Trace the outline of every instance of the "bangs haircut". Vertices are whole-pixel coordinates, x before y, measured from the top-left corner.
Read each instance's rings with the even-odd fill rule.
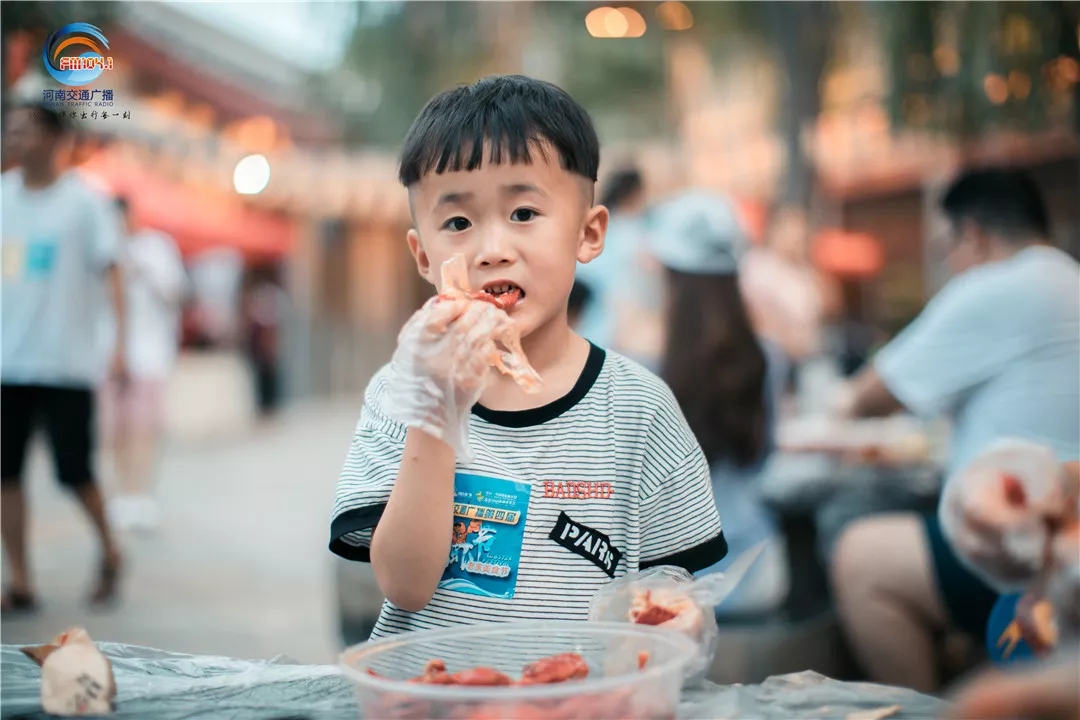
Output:
[[[562,169],[596,183],[599,163],[599,142],[592,122],[585,109],[560,88],[550,83],[518,75],[488,76],[471,85],[458,87],[441,93],[430,100],[415,119],[404,141],[399,170],[399,181],[408,188],[431,172],[437,173],[477,170],[484,162],[484,148],[490,149],[486,161],[492,164],[532,164],[534,151],[546,158],[545,147],[557,152]]]

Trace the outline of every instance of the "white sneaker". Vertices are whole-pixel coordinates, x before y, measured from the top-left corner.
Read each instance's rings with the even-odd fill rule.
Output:
[[[119,495],[109,499],[107,511],[110,523],[114,528],[120,531],[132,530],[136,526],[138,508],[135,496]]]
[[[160,509],[157,502],[152,496],[146,495],[142,495],[134,498],[135,504],[135,509],[134,526],[138,529],[146,531],[152,531],[157,529],[160,523]]]

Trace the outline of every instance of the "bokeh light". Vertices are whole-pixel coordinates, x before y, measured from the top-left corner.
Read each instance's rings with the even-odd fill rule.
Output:
[[[238,162],[234,170],[233,181],[235,192],[244,195],[257,195],[266,189],[270,179],[270,166],[267,157],[257,154],[244,157]]]
[[[1014,70],[1010,72],[1008,80],[1009,90],[1014,97],[1020,100],[1026,100],[1030,94],[1031,88],[1031,81],[1030,76],[1026,73],[1018,70]]]
[[[622,7],[616,8],[605,6],[594,9],[587,15],[585,20],[587,31],[595,38],[637,38],[643,36],[647,28],[645,19],[639,12],[629,7]]]
[[[1000,75],[992,73],[986,76],[984,80],[984,90],[991,103],[998,105],[1005,103],[1007,101],[1009,93],[1009,88],[1007,80]]]
[[[689,7],[685,4],[676,0],[670,0],[662,3],[656,10],[657,17],[662,27],[669,30],[678,31],[689,30],[693,25],[693,16]]]

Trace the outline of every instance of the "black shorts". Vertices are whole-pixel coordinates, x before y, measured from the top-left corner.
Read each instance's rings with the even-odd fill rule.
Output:
[[[91,389],[2,384],[0,388],[0,480],[4,485],[21,481],[29,441],[39,422],[47,432],[59,481],[66,486],[79,487],[93,483],[94,477],[91,467],[93,441],[94,397]]]
[[[936,514],[926,514],[923,518],[934,567],[935,577],[951,623],[981,643],[984,639],[990,615],[1000,595],[965,567],[953,551],[949,542],[942,533]]]

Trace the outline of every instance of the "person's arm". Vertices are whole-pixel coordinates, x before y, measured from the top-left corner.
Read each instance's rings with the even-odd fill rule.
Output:
[[[110,300],[115,318],[116,335],[111,370],[113,377],[121,382],[125,380],[127,375],[126,349],[127,327],[127,319],[124,278],[122,269],[118,263],[113,263],[107,270]]]
[[[111,375],[122,382],[127,376],[126,348],[127,330],[126,293],[124,273],[120,263],[122,230],[122,220],[117,210],[107,198],[95,195],[89,200],[90,262],[102,270],[114,316],[116,335],[110,369]]]
[[[180,254],[171,240],[166,237],[158,237],[153,240],[157,245],[149,249],[152,255],[136,258],[136,259],[151,291],[163,305],[171,307],[179,306],[182,302],[185,280],[185,270]]]
[[[421,430],[410,428],[407,432],[401,465],[388,501],[373,535],[370,553],[372,567],[380,588],[389,601],[399,608],[411,612],[422,610],[433,597],[446,565],[452,537],[455,457],[449,445]]]
[[[949,412],[970,392],[997,374],[1023,352],[1026,345],[1025,327],[1017,327],[1008,308],[1015,293],[992,278],[979,273],[968,273],[951,282],[930,302],[919,316],[892,341],[877,353],[871,364],[853,384],[850,405],[856,415],[884,415],[902,407],[915,415],[930,417]]]
[[[854,417],[883,417],[904,409],[902,403],[895,397],[872,365],[864,369],[853,379],[847,391],[848,395],[844,400],[842,407],[843,413]]]
[[[478,319],[490,306],[483,303],[427,304],[404,327],[392,363],[374,378],[366,393],[364,407],[345,466],[339,479],[331,532],[330,550],[348,559],[371,562],[381,590],[391,603],[411,613],[423,609],[433,597],[447,562],[452,534],[454,472],[456,453],[454,436],[469,419],[469,411],[479,396],[488,370],[485,357],[473,347]],[[449,368],[467,372],[460,388],[448,384],[455,381],[445,375]],[[429,337],[430,329],[449,317],[450,329]],[[432,387],[447,387],[445,394],[431,392]]]

